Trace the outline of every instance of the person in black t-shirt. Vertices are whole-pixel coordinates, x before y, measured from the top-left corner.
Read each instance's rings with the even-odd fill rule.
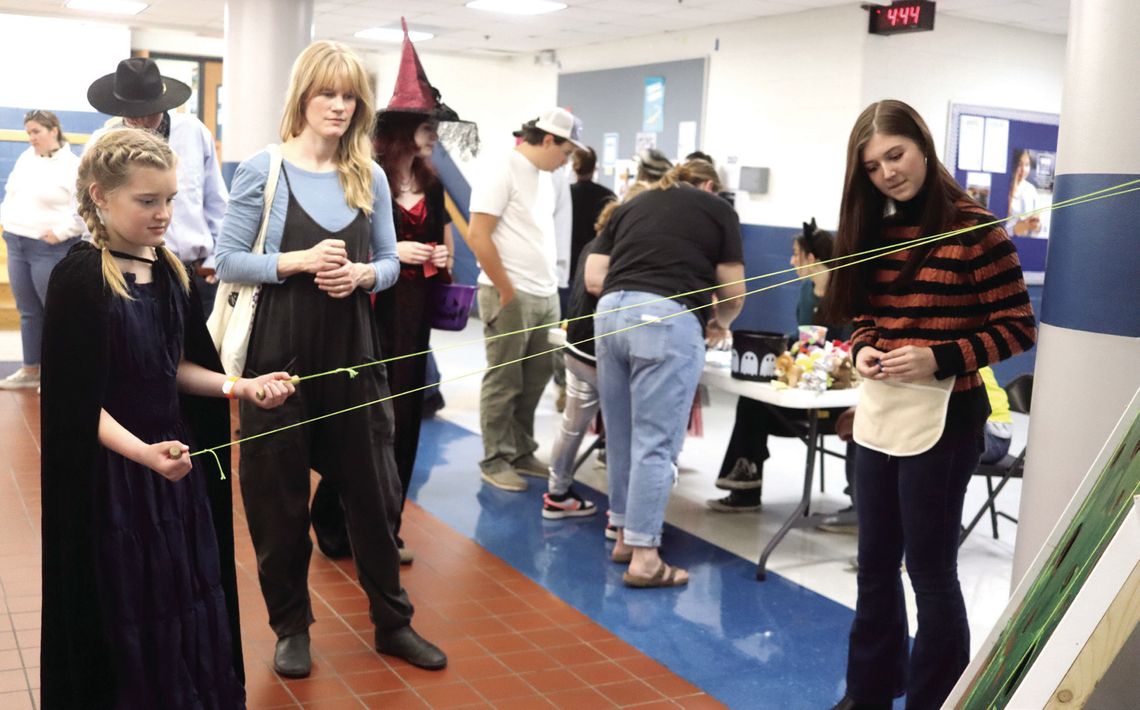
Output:
[[[601,294],[595,319],[599,388],[607,439],[610,519],[620,532],[612,554],[613,561],[630,563],[622,581],[630,587],[671,587],[688,583],[688,573],[664,563],[658,553],[665,506],[677,471],[673,463],[682,445],[687,419],[705,358],[705,330],[728,328],[743,306],[743,260],[739,221],[732,207],[714,194],[720,185],[714,168],[705,161],[691,161],[669,171],[658,184],[615,210],[586,261],[585,284],[590,293]],[[714,289],[719,300],[711,303]]]
[[[570,274],[573,279],[578,273],[578,265],[580,252],[585,244],[595,238],[598,218],[606,204],[616,199],[615,194],[609,189],[593,181],[597,163],[597,155],[591,147],[575,150],[572,159],[573,168],[578,180],[570,186],[572,209],[572,229],[570,263]]]

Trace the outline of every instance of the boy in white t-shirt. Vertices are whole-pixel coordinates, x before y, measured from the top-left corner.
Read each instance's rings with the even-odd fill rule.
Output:
[[[482,268],[479,277],[479,308],[487,338],[559,321],[554,215],[555,195],[550,173],[564,165],[579,143],[575,116],[558,107],[542,113],[538,119],[525,125],[521,143],[505,157],[495,157],[484,164],[482,174],[472,187],[467,242]],[[480,414],[485,456],[480,465],[483,480],[503,490],[525,491],[526,483],[519,473],[547,478],[549,466],[534,456],[537,445],[533,435],[535,409],[552,371],[550,357],[536,357],[501,367],[495,366],[550,349],[544,328],[505,337],[496,337],[485,342],[488,370],[482,382]]]

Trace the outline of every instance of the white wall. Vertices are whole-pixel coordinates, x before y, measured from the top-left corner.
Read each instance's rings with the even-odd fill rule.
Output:
[[[889,97],[911,102],[927,120],[939,149],[944,150],[948,109],[950,102],[1059,112],[1065,55],[1065,38],[941,15],[935,32],[884,38],[866,33],[866,13],[854,4],[684,32],[670,33],[558,51],[562,72],[575,72],[707,56],[709,65],[701,146],[719,162],[736,155],[740,164],[771,168],[769,194],[737,198],[742,222],[795,227],[812,215],[829,228],[837,224],[848,134],[857,114],[872,101]]]
[[[93,111],[86,98],[88,86],[96,79],[114,70],[119,61],[130,54],[129,31],[127,27],[91,22],[28,16],[0,15],[0,66],[4,67],[3,78],[0,82],[0,106],[44,108],[59,111]]]

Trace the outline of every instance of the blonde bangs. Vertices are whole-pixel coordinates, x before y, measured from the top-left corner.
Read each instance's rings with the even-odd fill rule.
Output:
[[[282,141],[287,141],[301,133],[305,126],[305,108],[310,98],[316,93],[326,89],[337,91],[347,89],[356,95],[356,105],[348,129],[340,140],[337,152],[337,168],[347,204],[370,214],[372,210],[372,158],[370,137],[374,120],[374,95],[365,69],[359,57],[347,46],[336,41],[321,40],[311,44],[298,57],[293,66],[280,133]]]

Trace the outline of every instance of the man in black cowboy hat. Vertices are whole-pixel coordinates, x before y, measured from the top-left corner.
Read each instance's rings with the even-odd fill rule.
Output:
[[[89,87],[87,96],[90,104],[98,111],[120,118],[94,133],[86,145],[90,147],[105,130],[123,125],[151,130],[163,136],[178,157],[178,197],[175,201],[172,219],[165,236],[165,246],[179,257],[196,283],[206,315],[211,312],[216,290],[214,271],[214,252],[228,197],[221,175],[213,135],[201,121],[189,113],[170,113],[189,99],[192,90],[185,83],[161,75],[155,61],[142,57],[134,57],[120,62],[115,72],[99,78]]]

